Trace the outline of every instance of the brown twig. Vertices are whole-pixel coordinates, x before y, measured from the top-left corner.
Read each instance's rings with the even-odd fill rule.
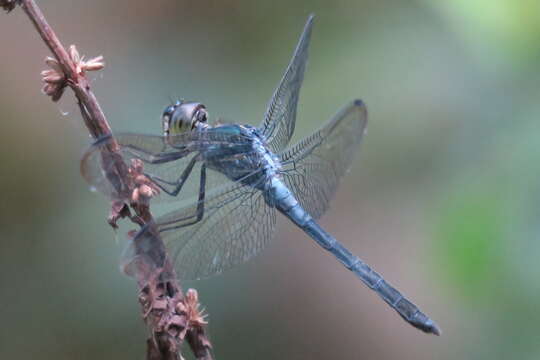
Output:
[[[199,307],[196,291],[191,289],[184,295],[159,233],[155,230],[151,240],[156,242],[155,250],[164,261],[160,269],[147,270],[136,274],[140,290],[139,297],[144,317],[151,333],[147,342],[147,360],[171,360],[181,358],[180,351],[185,339],[198,359],[211,360],[211,345],[207,338],[203,327],[206,323]],[[103,57],[98,57],[85,61],[74,46],[66,50],[46,20],[43,14],[33,0],[0,0],[0,7],[9,12],[20,5],[34,25],[39,34],[54,56],[45,60],[51,68],[41,73],[45,84],[43,91],[55,101],[61,97],[65,88],[69,87],[74,91],[85,124],[91,136],[95,139],[111,135],[111,128],[95,96],[91,90],[89,81],[86,76],[86,72],[103,68]],[[119,147],[112,137],[106,148],[102,150],[101,156],[107,172],[107,178],[117,184],[122,184],[121,191],[126,199],[130,199],[129,204],[113,202],[110,224],[115,226],[117,219],[128,217],[139,225],[154,224],[148,201],[152,194],[152,188],[147,184],[136,180],[137,164],[126,164],[117,152]],[[131,217],[129,207],[137,215]]]

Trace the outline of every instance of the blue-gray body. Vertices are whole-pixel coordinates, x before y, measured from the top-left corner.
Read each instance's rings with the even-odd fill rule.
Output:
[[[203,154],[208,167],[222,173],[234,181],[240,181],[246,185],[252,186],[263,192],[266,203],[270,206],[275,208],[300,228],[323,248],[332,254],[348,269],[361,279],[370,289],[374,291],[409,323],[423,331],[437,334],[441,333],[435,323],[363,261],[348,250],[331,235],[323,229],[301,205],[290,190],[282,180],[280,174],[281,166],[278,157],[266,146],[265,141],[251,125],[232,125],[210,128],[202,131],[222,131],[226,133],[233,133],[246,140],[237,145],[228,144],[223,147],[215,147]],[[233,161],[222,161],[224,157],[228,159],[235,154],[239,156]],[[263,171],[256,171],[262,167]]]

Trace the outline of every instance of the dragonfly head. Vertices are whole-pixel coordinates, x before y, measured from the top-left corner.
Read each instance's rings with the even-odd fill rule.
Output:
[[[202,126],[206,126],[207,122],[208,114],[204,105],[196,102],[191,102],[177,101],[165,109],[162,115],[162,123],[164,134],[165,136],[178,134],[190,131]]]

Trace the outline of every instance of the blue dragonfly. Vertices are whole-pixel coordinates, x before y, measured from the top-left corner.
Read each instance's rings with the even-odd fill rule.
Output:
[[[156,233],[161,237],[180,277],[184,279],[197,279],[213,275],[246,261],[261,251],[271,239],[274,233],[277,213],[281,213],[335,257],[387,303],[407,322],[426,333],[441,334],[438,326],[416,306],[359,258],[355,256],[318,224],[317,219],[326,211],[343,175],[348,171],[366,128],[368,114],[362,100],[356,100],[343,107],[331,120],[315,132],[294,145],[287,147],[294,131],[298,99],[308,55],[308,47],[312,31],[313,16],[310,16],[289,64],[268,105],[263,121],[258,127],[235,124],[209,124],[207,111],[203,103],[178,101],[165,109],[162,118],[163,136],[135,134],[118,134],[113,137],[126,167],[135,160],[143,164],[144,177],[160,192],[152,201],[173,200],[178,203],[175,210],[157,218],[153,224],[145,226],[134,236],[124,257],[125,264],[143,260],[157,268],[163,265],[162,254],[154,249]],[[104,147],[111,146],[113,138],[109,137],[98,140],[84,155],[81,168],[83,175],[92,186],[115,200],[128,201],[106,175],[111,164],[104,161],[100,155]]]

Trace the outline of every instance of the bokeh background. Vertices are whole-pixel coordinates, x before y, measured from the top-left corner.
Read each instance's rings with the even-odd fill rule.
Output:
[[[86,56],[105,55],[107,69],[95,76],[94,89],[115,131],[161,133],[159,115],[171,96],[203,101],[214,117],[257,125],[266,105],[286,66],[309,12],[317,15],[304,87],[301,96],[296,138],[307,135],[351,99],[361,97],[369,107],[369,130],[351,173],[345,179],[322,224],[433,317],[443,329],[443,337],[428,336],[407,325],[374,294],[293,226],[281,219],[274,244],[254,260],[218,277],[183,285],[197,288],[209,315],[209,330],[217,359],[538,359],[540,355],[540,272],[539,257],[540,208],[540,86],[540,3],[536,0],[431,0],[241,1],[48,0],[38,2],[65,45],[75,43]],[[56,105],[40,93],[40,73],[47,50],[23,13],[19,9],[0,19],[0,160],[2,167],[0,174],[0,359],[144,359],[145,329],[139,315],[135,284],[117,271],[121,248],[106,221],[107,199],[90,192],[79,174],[79,159],[90,141],[70,95]]]

